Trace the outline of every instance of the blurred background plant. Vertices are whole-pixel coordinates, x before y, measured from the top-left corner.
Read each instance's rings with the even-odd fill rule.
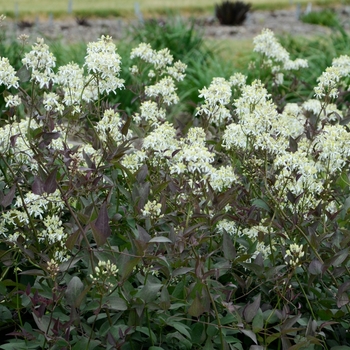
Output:
[[[248,15],[249,9],[250,11],[252,5],[241,1],[234,1],[236,2],[228,1],[224,1],[220,4],[215,4],[215,16],[219,21],[221,25],[228,25],[233,26],[242,25],[246,19]]]

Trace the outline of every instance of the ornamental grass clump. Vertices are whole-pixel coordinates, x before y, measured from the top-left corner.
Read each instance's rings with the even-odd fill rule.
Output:
[[[322,73],[310,91],[311,98],[289,101],[284,98],[284,90],[298,91],[298,79],[309,66],[306,60],[292,58],[270,31],[265,30],[253,40],[266,81],[257,76],[252,79],[238,72],[226,77],[216,77],[197,92],[201,102],[187,123],[183,124],[169,117],[180,100],[180,83],[186,79],[186,64],[174,58],[167,48],[157,49],[143,42],[130,51],[132,84],[125,87],[122,66],[125,59],[117,53],[111,37],[105,36],[88,45],[84,63],[80,65],[74,62],[56,68],[56,59],[42,38],[25,54],[19,74],[5,57],[1,58],[0,75],[6,103],[0,131],[0,250],[1,276],[0,331],[8,337],[1,340],[0,349],[81,349],[204,349],[288,349],[293,348],[334,349],[347,347],[350,339],[346,330],[349,326],[349,252],[350,144],[348,96],[350,57],[345,55],[334,59],[331,66]],[[123,104],[123,95],[129,88],[140,103],[136,111]],[[121,102],[115,105],[107,98],[115,93]],[[290,74],[296,78],[288,85]]]

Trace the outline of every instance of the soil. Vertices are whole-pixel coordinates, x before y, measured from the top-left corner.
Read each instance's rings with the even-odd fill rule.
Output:
[[[102,35],[110,35],[117,40],[125,37],[125,32],[132,26],[137,24],[138,20],[124,20],[119,18],[111,19],[79,19],[74,18],[61,20],[50,18],[44,21],[38,19],[35,21],[29,22],[21,21],[23,22],[7,21],[7,30],[8,36],[17,37],[24,33],[30,35],[30,42],[34,42],[37,36],[41,36],[54,39],[60,39],[64,42],[76,42],[80,41],[87,42],[94,41]],[[213,38],[244,39],[250,39],[260,33],[263,28],[269,28],[277,34],[285,34],[309,36],[324,34],[331,32],[330,28],[302,23],[299,18],[301,12],[296,6],[294,9],[269,11],[254,11],[250,12],[244,24],[240,26],[222,26],[212,17],[201,18],[197,20],[197,25],[204,30],[205,36]],[[346,6],[335,10],[346,30],[350,32],[350,7]],[[166,17],[161,20],[166,21]]]

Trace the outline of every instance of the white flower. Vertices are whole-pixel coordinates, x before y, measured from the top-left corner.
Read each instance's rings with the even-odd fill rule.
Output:
[[[162,207],[161,203],[157,203],[156,201],[148,201],[145,205],[143,209],[141,211],[143,215],[143,216],[152,218],[153,219],[159,218],[163,216],[161,213],[161,209]]]
[[[45,91],[43,100],[44,108],[48,111],[56,111],[62,114],[64,109],[63,105],[59,102],[59,96],[55,93],[52,92],[48,93],[47,94]]]
[[[99,41],[90,43],[88,44],[87,53],[84,66],[87,66],[88,73],[99,75],[97,81],[100,93],[106,92],[107,94],[116,90],[124,87],[124,80],[120,79],[119,75],[121,68],[121,57],[115,52],[116,48],[112,41],[112,37],[102,35]]]
[[[177,88],[175,86],[174,81],[172,77],[164,77],[164,78],[154,85],[148,86],[146,86],[145,91],[146,95],[149,97],[156,97],[161,96],[165,104],[170,105],[178,103],[179,99],[176,93]]]
[[[17,95],[7,95],[9,96],[5,96],[5,100],[6,104],[5,107],[15,107],[20,105],[21,104],[21,100],[19,96]]]
[[[0,84],[6,85],[7,88],[13,87],[18,89],[19,85],[18,83],[19,79],[16,75],[16,71],[15,70],[10,64],[8,58],[2,57],[0,57]]]
[[[55,75],[53,69],[56,64],[56,59],[50,51],[48,45],[44,44],[44,39],[40,38],[37,38],[37,42],[32,46],[32,50],[28,53],[26,53],[24,58],[22,59],[22,63],[28,68],[32,68],[32,80],[38,82],[41,88],[45,87],[48,88],[50,83],[55,80]]]

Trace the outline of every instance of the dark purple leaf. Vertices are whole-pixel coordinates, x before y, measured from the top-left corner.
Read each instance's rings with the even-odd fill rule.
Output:
[[[2,197],[0,204],[5,208],[11,204],[14,198],[16,189],[16,185],[13,185],[7,194]]]
[[[249,323],[253,320],[257,313],[260,307],[261,295],[259,294],[256,298],[253,303],[247,305],[244,310],[243,313],[243,315],[246,321]]]
[[[140,237],[138,237],[140,241],[147,243],[150,241],[151,237],[146,230],[142,227],[138,225],[136,225],[137,227],[138,232],[139,236]]]
[[[45,182],[43,187],[45,192],[49,194],[53,193],[56,191],[57,187],[56,174],[57,176],[57,168],[55,168],[49,175]]]
[[[105,201],[101,207],[100,211],[96,220],[90,224],[91,226],[93,235],[98,246],[101,246],[106,243],[107,239],[111,234],[111,230],[109,224],[109,219],[107,209],[107,204]]]
[[[234,260],[236,257],[236,251],[233,244],[232,239],[230,236],[227,232],[224,232],[223,235],[223,251],[225,259],[230,260]]]
[[[313,260],[312,260],[309,266],[308,271],[313,275],[317,275],[322,274],[323,264],[319,261],[315,259]]]
[[[41,180],[39,176],[35,176],[32,186],[32,192],[37,195],[40,195],[44,193],[45,192],[44,188],[44,184],[42,180]]]

